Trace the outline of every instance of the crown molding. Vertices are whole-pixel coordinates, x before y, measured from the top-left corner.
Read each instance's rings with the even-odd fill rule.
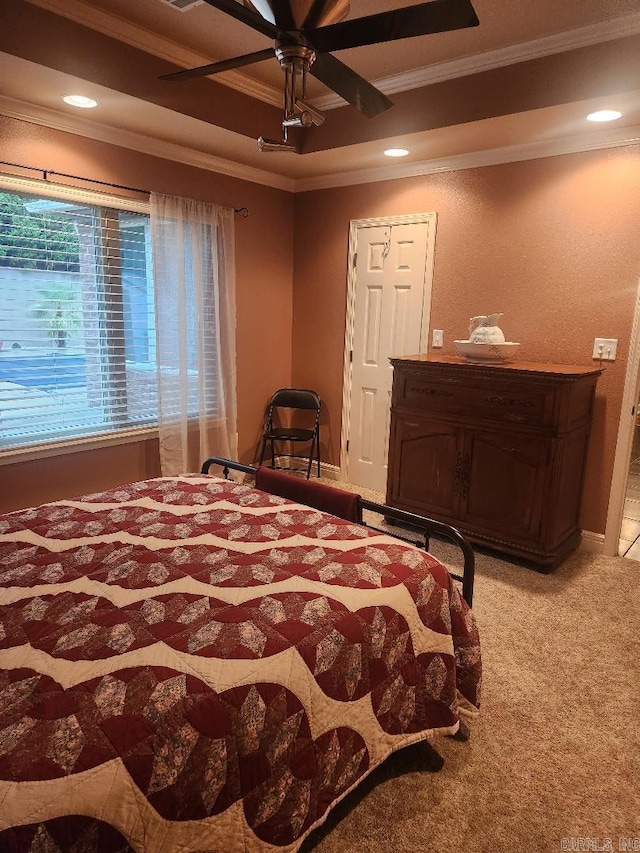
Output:
[[[395,164],[378,168],[328,174],[316,177],[295,179],[242,164],[179,145],[74,116],[66,116],[55,110],[0,95],[0,115],[70,133],[201,169],[293,193],[336,188],[367,183],[381,182],[461,170],[632,145],[640,145],[640,126],[604,130],[557,139],[484,150],[403,165]]]
[[[406,91],[489,70],[626,37],[640,33],[640,11],[595,24],[558,33],[550,36],[433,65],[374,80],[375,87],[387,95]],[[334,93],[312,100],[313,105],[322,111],[342,106],[347,102]]]
[[[477,151],[421,162],[352,171],[296,180],[294,189],[295,193],[408,178],[440,173],[564,155],[640,144],[640,126],[610,130],[545,141]]]
[[[27,0],[30,4],[79,24],[184,68],[193,68],[216,61],[216,57],[201,54],[114,14],[98,8],[85,0]],[[242,93],[277,107],[282,107],[282,91],[254,79],[238,71],[232,70],[216,75],[216,81]]]
[[[53,109],[32,104],[16,99],[0,96],[0,114],[12,118],[133,150],[153,156],[246,181],[290,192],[294,192],[294,181],[284,176],[211,155],[207,153],[131,131],[121,129],[84,118],[63,114]]]

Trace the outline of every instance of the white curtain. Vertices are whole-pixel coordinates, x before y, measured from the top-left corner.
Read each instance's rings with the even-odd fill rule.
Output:
[[[235,258],[233,210],[189,199],[151,194],[151,231],[155,294],[158,397],[161,469],[164,476],[199,471],[204,459],[214,454],[237,460],[235,345]]]

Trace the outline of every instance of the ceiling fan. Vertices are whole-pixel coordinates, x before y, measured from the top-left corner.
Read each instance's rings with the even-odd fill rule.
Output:
[[[306,101],[306,74],[311,74],[368,117],[374,117],[393,105],[386,95],[335,57],[330,52],[412,37],[477,26],[479,22],[470,0],[433,0],[352,20],[344,20],[350,11],[350,0],[204,0],[207,4],[222,11],[272,39],[275,45],[253,53],[166,75],[159,79],[179,81],[210,75],[259,62],[276,56],[285,73],[283,133],[282,140],[257,139],[260,151],[297,151],[287,143],[287,129],[291,127],[308,127],[321,124],[325,117]]]

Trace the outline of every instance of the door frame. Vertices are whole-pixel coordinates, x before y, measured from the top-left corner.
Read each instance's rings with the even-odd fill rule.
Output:
[[[635,427],[635,422],[640,392],[640,281],[637,291],[629,345],[629,353],[627,363],[611,484],[603,548],[603,553],[608,556],[617,556],[619,548],[619,541],[625,502],[627,480]]]
[[[343,376],[340,470],[340,478],[344,480],[348,477],[348,458],[347,443],[350,432],[352,369],[351,353],[353,344],[355,321],[356,272],[355,260],[358,232],[360,228],[413,224],[427,224],[429,228],[427,238],[426,264],[423,285],[423,303],[420,342],[420,353],[427,350],[435,258],[435,243],[437,223],[437,212],[433,212],[408,214],[351,220],[349,230],[346,312]]]

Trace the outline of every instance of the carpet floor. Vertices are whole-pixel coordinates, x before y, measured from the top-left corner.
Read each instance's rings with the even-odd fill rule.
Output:
[[[433,742],[445,762],[442,770],[433,773],[433,757],[426,745],[413,746],[392,756],[332,812],[326,823],[312,834],[302,847],[303,853],[405,853],[464,851],[499,853],[510,851],[559,851],[563,849],[608,849],[567,844],[585,844],[579,839],[612,839],[612,850],[627,849],[619,846],[619,838],[639,839],[628,850],[640,850],[640,568],[632,561],[578,552],[548,576],[490,554],[478,553],[474,606],[483,649],[483,689],[481,715],[471,722],[471,738],[467,743],[445,738]],[[432,551],[446,563],[452,563],[454,551],[448,546],[434,541]]]

